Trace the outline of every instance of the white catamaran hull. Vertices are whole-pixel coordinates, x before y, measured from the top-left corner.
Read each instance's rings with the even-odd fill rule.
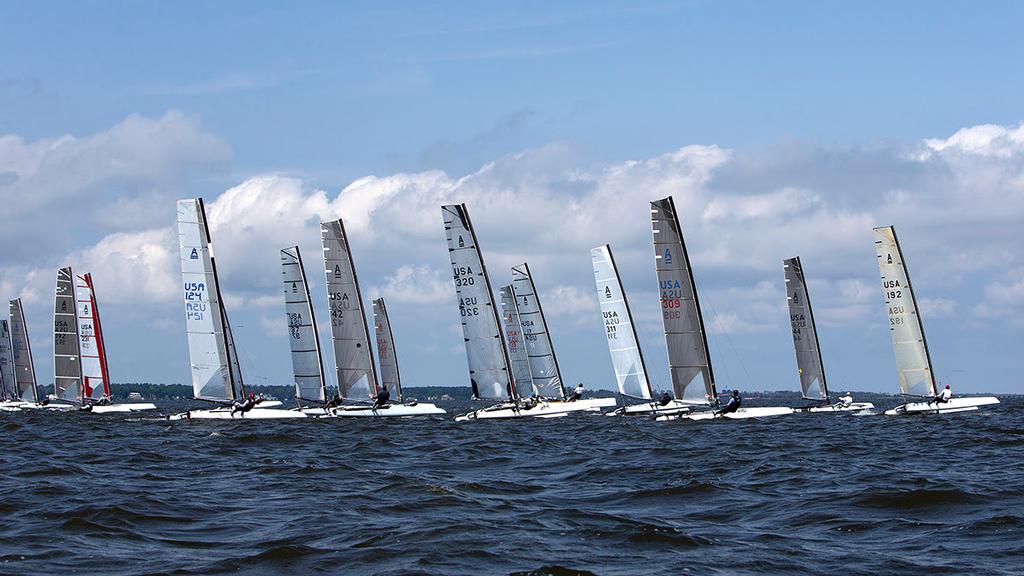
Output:
[[[547,418],[564,416],[572,412],[599,412],[602,407],[614,406],[616,402],[614,398],[597,398],[588,400],[564,401],[544,401],[531,408],[519,407],[510,403],[504,403],[457,416],[454,420],[459,422],[483,419],[508,419],[532,417],[542,417]]]
[[[431,403],[417,403],[413,405],[397,404],[389,404],[385,407],[377,408],[370,406],[361,406],[357,405],[336,407],[327,410],[325,415],[323,409],[313,409],[328,417],[403,417],[445,415],[446,411]]]
[[[795,409],[787,407],[753,407],[751,408],[740,408],[735,412],[724,414],[717,414],[712,411],[705,411],[693,414],[671,415],[663,415],[656,418],[657,421],[665,421],[682,419],[695,420],[730,419],[742,419],[759,418],[792,414]]]
[[[677,400],[673,400],[668,405],[662,405],[658,402],[650,402],[642,404],[627,405],[605,414],[608,416],[640,416],[663,415],[677,415],[686,413],[691,410],[691,405]]]
[[[20,406],[21,409],[38,409],[56,411],[65,411],[75,409],[76,405],[66,404],[50,403],[45,405],[29,402],[22,402]]]
[[[867,402],[855,402],[848,406],[834,406],[836,405],[814,407],[806,409],[799,409],[798,411],[817,413],[838,412],[856,412],[874,409],[874,404]]]
[[[126,403],[124,404],[94,405],[89,409],[84,411],[100,414],[105,413],[123,413],[139,411],[156,410],[157,408],[153,403]]]
[[[0,401],[0,411],[20,411],[23,403],[20,401]]]
[[[898,406],[885,412],[886,415],[925,414],[948,413],[960,412],[977,410],[979,406],[998,404],[999,400],[995,397],[967,397],[963,398],[954,398],[945,403],[929,402],[913,402]]]
[[[270,408],[261,408],[257,407],[245,412],[237,412],[233,414],[231,408],[221,408],[198,410],[194,410],[169,416],[168,420],[214,419],[241,420],[307,418],[306,414],[297,410],[289,410]]]

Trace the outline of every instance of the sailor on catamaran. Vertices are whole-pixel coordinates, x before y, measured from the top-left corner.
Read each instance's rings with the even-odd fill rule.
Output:
[[[378,393],[375,397],[373,407],[375,409],[385,407],[388,403],[390,399],[390,394],[388,388],[385,386],[380,389]]]
[[[665,406],[672,402],[672,396],[666,390],[662,395],[659,402],[659,406]]]
[[[583,383],[578,383],[573,391],[566,399],[567,402],[572,402],[577,400],[581,398],[584,391],[584,387]]]
[[[950,385],[947,384],[943,390],[938,395],[934,396],[932,402],[937,403],[948,403],[952,396]]]
[[[736,412],[740,408],[742,400],[737,389],[732,391],[732,396],[726,406],[714,412],[717,415],[722,415]]]
[[[337,407],[343,405],[344,399],[340,395],[336,395],[324,404],[325,409]]]
[[[839,401],[836,406],[842,408],[849,408],[853,403],[853,398],[848,391],[845,395],[839,398]]]
[[[243,415],[254,408],[259,401],[256,397],[254,393],[250,392],[248,398],[235,402],[232,406],[231,416],[233,416],[240,411]]]

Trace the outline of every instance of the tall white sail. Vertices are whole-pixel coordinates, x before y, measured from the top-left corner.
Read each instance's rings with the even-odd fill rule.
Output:
[[[387,389],[396,400],[402,401],[402,390],[396,352],[394,346],[394,339],[385,303],[383,298],[373,299],[373,313],[380,373],[381,386]]]
[[[316,402],[326,402],[326,387],[318,332],[307,280],[300,252],[298,246],[280,250],[283,280],[283,290],[295,386],[297,399]]]
[[[75,293],[78,321],[79,343],[81,362],[83,393],[84,398],[94,400],[110,397],[108,370],[100,320],[91,274],[75,274]]]
[[[669,367],[676,399],[688,402],[713,404],[717,402],[714,378],[709,356],[705,329],[688,255],[672,197],[651,202],[651,217],[654,249],[659,286],[661,307],[669,360]]]
[[[229,353],[230,331],[228,327],[216,271],[213,248],[202,199],[188,199],[177,201],[177,217],[183,285],[183,301],[185,306],[190,362],[194,396],[199,399],[221,402],[231,401],[242,395],[241,380],[237,364]]]
[[[524,339],[520,318],[512,285],[500,287],[502,317],[508,354],[515,390],[520,397],[529,397],[539,393],[533,384],[531,365]]]
[[[828,392],[818,338],[804,275],[799,257],[784,259],[784,270],[788,304],[797,363],[803,397],[812,400],[829,400]]]
[[[333,346],[339,391],[343,399],[357,396],[372,397],[379,393],[367,322],[362,306],[361,296],[349,245],[342,220],[321,223],[321,228],[327,287],[331,320]]]
[[[537,291],[526,262],[520,265],[512,267],[513,286],[516,306],[521,324],[534,386],[540,396],[550,398],[565,398],[564,386],[549,331]]]
[[[607,341],[620,393],[626,396],[648,399],[652,397],[651,389],[642,352],[639,345],[634,322],[620,279],[610,246],[605,245],[591,250],[595,279],[600,307],[602,313]]]
[[[13,352],[10,330],[8,321],[4,319],[0,319],[0,399],[5,400],[14,400],[19,398],[18,391],[15,378]]]
[[[69,266],[58,270],[56,282],[54,314],[54,394],[58,399],[70,402],[80,403],[83,399],[82,374],[74,285],[74,274]]]
[[[903,256],[893,226],[874,228],[875,245],[895,355],[900,387],[903,394],[919,396],[934,396],[937,391],[929,353],[923,327]]]
[[[39,402],[36,376],[29,338],[22,303],[19,298],[9,301],[10,315],[10,328],[13,356],[13,365],[15,373],[15,380],[18,392],[18,397],[25,401]]]
[[[471,383],[474,398],[506,400],[517,397],[512,382],[504,338],[498,319],[498,312],[493,301],[492,291],[474,231],[465,204],[441,206],[451,263],[456,294],[458,299]]]

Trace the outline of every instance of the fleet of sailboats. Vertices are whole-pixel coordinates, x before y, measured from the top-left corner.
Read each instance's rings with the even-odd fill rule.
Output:
[[[372,340],[348,239],[342,219],[320,223],[337,393],[329,394],[313,299],[298,245],[280,250],[284,299],[297,407],[288,410],[277,401],[266,401],[247,390],[221,291],[203,199],[186,199],[177,202],[177,220],[193,397],[214,407],[175,414],[170,419],[269,419],[323,417],[397,417],[445,415],[444,409],[404,396],[391,323],[383,298],[372,300]],[[607,416],[644,415],[660,421],[758,418],[802,412],[867,412],[875,405],[830,394],[804,271],[799,256],[783,260],[787,301],[802,398],[812,404],[801,407],[743,407],[721,410],[698,290],[672,196],[650,202],[653,251],[671,391],[655,394],[636,325],[610,245],[591,249],[597,295],[616,384],[624,403]],[[489,404],[456,417],[456,421],[534,417],[557,418],[576,412],[595,412],[618,405],[616,398],[585,398],[567,391],[533,276],[526,263],[511,267],[511,282],[500,287],[497,300],[466,205],[450,204],[441,207],[464,339],[472,398]],[[78,409],[101,413],[156,409],[152,403],[114,403],[95,287],[90,274],[76,274],[70,266],[57,270],[53,315],[53,394],[40,397],[22,300],[9,300],[9,319],[0,319],[0,411],[15,411],[29,408]],[[996,397],[957,397],[939,393],[921,318],[905,261],[893,226],[874,228],[876,250],[901,394],[909,401],[885,412],[889,415],[955,413],[999,403]]]

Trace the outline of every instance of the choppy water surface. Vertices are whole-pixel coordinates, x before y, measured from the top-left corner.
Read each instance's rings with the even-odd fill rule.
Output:
[[[981,412],[939,417],[903,417],[800,414],[764,420],[666,423],[599,416],[458,424],[447,420],[384,420],[338,419],[314,421],[160,422],[134,416],[36,412],[0,413],[0,574],[275,574],[280,573],[423,574],[677,574],[681,573],[796,574],[1021,574],[1024,567],[1024,400],[1004,397],[1003,404]]]

